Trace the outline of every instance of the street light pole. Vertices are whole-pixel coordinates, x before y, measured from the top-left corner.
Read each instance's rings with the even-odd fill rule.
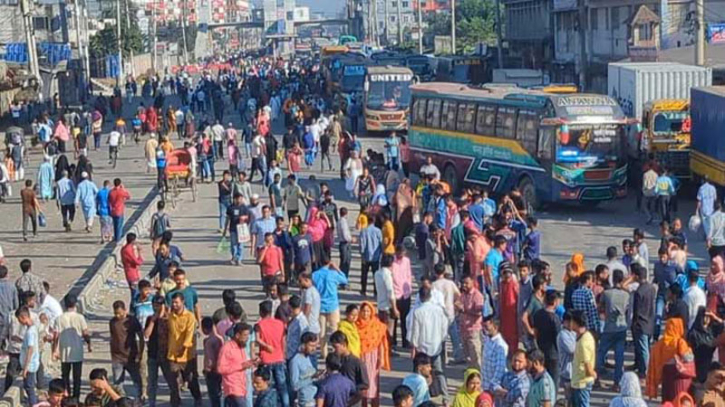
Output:
[[[451,0],[451,40],[452,54],[455,55],[456,53],[456,30],[455,7],[455,0]]]
[[[116,0],[117,28],[117,36],[118,56],[118,60],[119,68],[118,66],[117,86],[120,87],[123,76],[123,65],[122,50],[121,27],[122,22],[121,13],[121,0]]]
[[[421,55],[423,52],[423,36],[422,13],[422,9],[421,0],[418,0],[417,6],[418,32],[418,50]]]

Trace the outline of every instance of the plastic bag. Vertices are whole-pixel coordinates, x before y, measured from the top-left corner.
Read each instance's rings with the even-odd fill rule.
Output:
[[[230,243],[228,239],[224,236],[220,239],[220,240],[216,248],[216,253],[221,254],[229,252],[230,247]]]
[[[249,227],[247,223],[241,223],[237,225],[237,229],[238,239],[240,243],[246,243],[251,241],[251,235]]]
[[[690,217],[688,224],[688,226],[691,232],[697,232],[701,226],[702,222],[701,218],[696,214],[695,214]]]
[[[42,212],[38,214],[38,223],[39,227],[46,227],[47,225],[47,221],[45,216]]]

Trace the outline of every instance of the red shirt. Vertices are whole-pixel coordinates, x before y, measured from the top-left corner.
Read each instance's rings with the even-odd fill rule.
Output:
[[[135,283],[139,281],[141,277],[139,268],[143,263],[143,259],[141,255],[136,256],[134,244],[125,244],[121,251],[121,258],[126,278],[129,283]]]
[[[123,216],[125,211],[125,202],[131,198],[130,194],[125,188],[119,187],[114,187],[109,194],[109,200],[110,212],[111,216]]]
[[[257,331],[258,339],[273,348],[272,353],[265,350],[260,350],[260,358],[262,363],[266,365],[280,363],[285,360],[285,350],[284,337],[285,327],[283,321],[270,317],[261,319],[257,324]]]
[[[266,249],[266,252],[264,258],[260,263],[261,269],[263,276],[270,277],[275,275],[278,271],[282,271],[279,267],[280,263],[283,258],[283,253],[280,247],[273,245]],[[265,250],[263,248],[259,250]]]

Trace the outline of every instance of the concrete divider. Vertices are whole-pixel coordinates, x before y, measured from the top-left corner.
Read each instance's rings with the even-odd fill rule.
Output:
[[[116,267],[121,267],[120,251],[123,245],[123,241],[117,244],[109,243],[101,250],[95,260],[78,280],[71,286],[66,295],[73,294],[78,297],[78,308],[81,313],[90,309],[90,303],[95,292],[101,288],[108,278],[114,272]],[[151,219],[156,210],[156,204],[160,199],[157,188],[153,186],[139,206],[129,218],[124,227],[125,234],[133,232],[140,237],[148,236]],[[0,398],[0,407],[22,407],[21,401],[23,397],[22,380],[16,378],[13,384]]]

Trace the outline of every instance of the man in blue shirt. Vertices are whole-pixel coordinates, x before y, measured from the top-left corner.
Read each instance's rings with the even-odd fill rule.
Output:
[[[696,211],[701,218],[705,236],[708,235],[710,224],[709,220],[714,212],[714,204],[717,198],[717,192],[714,186],[709,181],[709,177],[706,175],[702,184],[697,193],[697,206]]]
[[[337,266],[333,264],[329,258],[325,258],[323,267],[319,269],[312,274],[312,281],[320,296],[320,315],[319,315],[322,355],[326,355],[326,346],[327,344],[326,331],[328,324],[331,332],[336,332],[340,317],[339,310],[339,304],[338,287],[341,285],[347,285],[348,281],[344,274]]]
[[[71,231],[71,225],[73,222],[75,214],[75,202],[76,190],[75,185],[72,180],[69,179],[67,170],[62,170],[62,178],[57,183],[57,191],[56,196],[61,209],[64,229],[65,228],[66,233]]]
[[[530,217],[528,221],[528,226],[530,230],[524,241],[524,247],[523,249],[524,259],[529,261],[538,260],[540,256],[540,248],[541,232],[537,228],[538,224],[538,220],[534,217]]]
[[[484,262],[485,270],[483,282],[479,282],[479,287],[493,287],[494,291],[498,291],[498,286],[499,266],[504,260],[503,254],[506,250],[507,242],[504,236],[499,235],[494,238],[494,247],[489,252]]]
[[[655,190],[657,196],[660,204],[660,210],[663,221],[671,222],[670,213],[670,200],[676,193],[672,180],[669,176],[668,170],[664,170],[662,174],[657,179]]]
[[[654,266],[654,274],[653,283],[658,286],[656,301],[656,318],[654,338],[655,340],[659,337],[665,308],[667,292],[670,286],[676,282],[677,275],[683,273],[682,268],[674,262],[670,260],[668,250],[663,246],[658,250],[659,260]]]
[[[360,250],[362,263],[361,268],[361,294],[364,298],[366,291],[369,272],[375,273],[379,269],[379,265],[382,251],[382,231],[372,223],[362,229],[359,236]]]
[[[292,239],[292,243],[294,252],[294,264],[295,272],[299,275],[304,272],[311,272],[312,248],[312,239],[308,232],[308,225],[305,223],[300,223],[300,233]]]
[[[271,208],[267,205],[262,206],[262,218],[254,220],[251,229],[251,235],[252,243],[250,246],[250,256],[256,256],[255,250],[262,248],[265,244],[265,235],[268,233],[274,233],[276,226],[276,220],[271,215]]]
[[[36,378],[40,363],[40,357],[38,335],[38,331],[32,320],[28,306],[23,306],[16,311],[15,315],[21,325],[28,327],[24,335],[20,353],[20,362],[22,366],[23,387],[26,392],[28,399],[28,405],[33,406],[38,402],[36,390]]]
[[[388,156],[388,168],[395,171],[399,171],[399,148],[400,140],[397,136],[396,132],[391,132],[390,136],[385,140],[385,144],[386,152]]]
[[[360,398],[354,383],[348,378],[340,372],[342,368],[342,362],[340,357],[333,353],[326,357],[326,366],[327,374],[325,378],[318,382],[318,388],[315,397],[316,400],[323,400],[324,407],[346,407],[355,404]]]
[[[303,407],[312,407],[316,406],[315,397],[317,393],[317,388],[314,381],[317,377],[317,371],[312,362],[312,356],[316,353],[319,342],[316,334],[309,332],[305,332],[301,338],[301,346],[299,350],[290,361],[289,365],[290,381],[291,387],[295,394],[298,406]]]
[[[479,232],[483,231],[485,215],[486,208],[484,207],[483,198],[480,194],[473,194],[473,202],[468,208],[469,214],[472,221],[473,221]]]

